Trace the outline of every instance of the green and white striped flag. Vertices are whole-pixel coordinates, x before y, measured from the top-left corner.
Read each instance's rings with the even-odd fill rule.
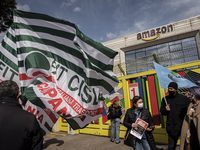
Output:
[[[118,85],[118,79],[112,71],[113,67],[113,59],[118,53],[94,41],[86,36],[78,29],[76,25],[67,21],[40,14],[14,10],[14,22],[4,39],[0,48],[1,49],[0,62],[0,76],[1,80],[10,79],[15,81],[21,86],[21,98],[24,105],[29,102],[35,106],[52,112],[58,114],[66,119],[73,129],[83,128],[92,121],[97,119],[101,116],[103,108],[102,102],[104,97],[107,97],[114,87]],[[24,107],[31,112],[37,109],[29,106]],[[40,122],[43,122],[43,127],[45,121],[40,118]],[[57,118],[56,114],[53,118]]]

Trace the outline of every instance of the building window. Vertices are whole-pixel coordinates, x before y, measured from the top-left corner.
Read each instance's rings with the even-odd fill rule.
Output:
[[[126,66],[127,74],[130,74],[145,71],[154,69],[153,64],[154,59],[153,54],[155,54],[157,58],[161,65],[165,67],[173,65],[179,64],[196,60],[199,60],[199,56],[197,48],[196,43],[195,37],[192,37],[184,39],[170,42],[153,46],[131,51],[125,53],[126,61]]]

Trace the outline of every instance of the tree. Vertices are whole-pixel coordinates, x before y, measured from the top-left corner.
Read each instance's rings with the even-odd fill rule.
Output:
[[[0,0],[0,33],[3,32],[4,32],[12,25],[13,21],[13,10],[16,9],[17,2],[16,4],[15,0]]]

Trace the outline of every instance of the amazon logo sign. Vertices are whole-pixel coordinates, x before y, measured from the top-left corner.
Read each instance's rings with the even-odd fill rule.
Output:
[[[148,41],[156,39],[162,35],[160,34],[163,34],[167,32],[172,32],[173,30],[173,26],[171,25],[166,25],[168,26],[164,26],[160,28],[153,29],[149,31],[147,31],[140,33],[137,34],[137,40],[140,40],[141,39],[145,41]]]

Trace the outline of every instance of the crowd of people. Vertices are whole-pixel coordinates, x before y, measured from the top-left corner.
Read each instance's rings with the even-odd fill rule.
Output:
[[[200,87],[193,87],[189,88],[189,93],[185,96],[178,93],[178,86],[176,82],[171,82],[168,86],[168,96],[163,97],[161,105],[160,111],[163,116],[167,116],[166,126],[166,130],[168,134],[168,150],[175,150],[178,139],[180,136],[180,150],[200,150],[200,133],[199,129],[200,121],[200,104],[199,106],[200,98]],[[142,98],[138,96],[134,96],[132,100],[133,107],[127,110],[124,118],[123,125],[127,127],[127,131],[125,135],[124,142],[127,145],[131,146],[135,150],[157,150],[156,146],[152,132],[154,129],[154,124],[151,116],[148,110],[143,107],[143,102]],[[148,123],[148,125],[141,139],[133,137],[127,140],[128,135],[130,135],[131,128],[137,128],[139,125],[135,123],[138,117]],[[119,131],[116,131],[117,135],[116,136],[117,143],[118,141]],[[111,136],[112,143],[113,141],[113,133]]]
[[[29,150],[43,150],[43,138],[41,129],[37,121],[36,117],[32,114],[23,110],[21,106],[18,102],[19,86],[13,81],[7,80],[0,83],[0,149],[16,150],[20,150],[24,149]],[[168,91],[169,95],[163,98],[162,101],[160,111],[162,115],[167,116],[166,126],[166,130],[168,134],[168,150],[175,150],[177,141],[180,135],[180,150],[200,150],[200,133],[199,129],[200,121],[200,87],[193,87],[189,88],[190,93],[186,96],[184,96],[178,93],[178,86],[176,82],[171,82],[168,86]],[[140,126],[135,122],[138,118],[142,120],[148,124],[142,135],[141,139],[137,138],[132,135],[129,139],[129,146],[136,150],[157,150],[152,132],[155,127],[151,116],[149,110],[144,108],[142,98],[138,96],[134,96],[132,100],[133,107],[127,110],[124,119],[123,124],[127,129],[125,141],[127,139],[132,128],[137,128]],[[109,108],[109,112],[108,119],[111,119],[111,134],[110,141],[118,144],[120,143],[119,136],[120,118],[122,114],[120,105],[118,101],[114,101],[112,105]]]

